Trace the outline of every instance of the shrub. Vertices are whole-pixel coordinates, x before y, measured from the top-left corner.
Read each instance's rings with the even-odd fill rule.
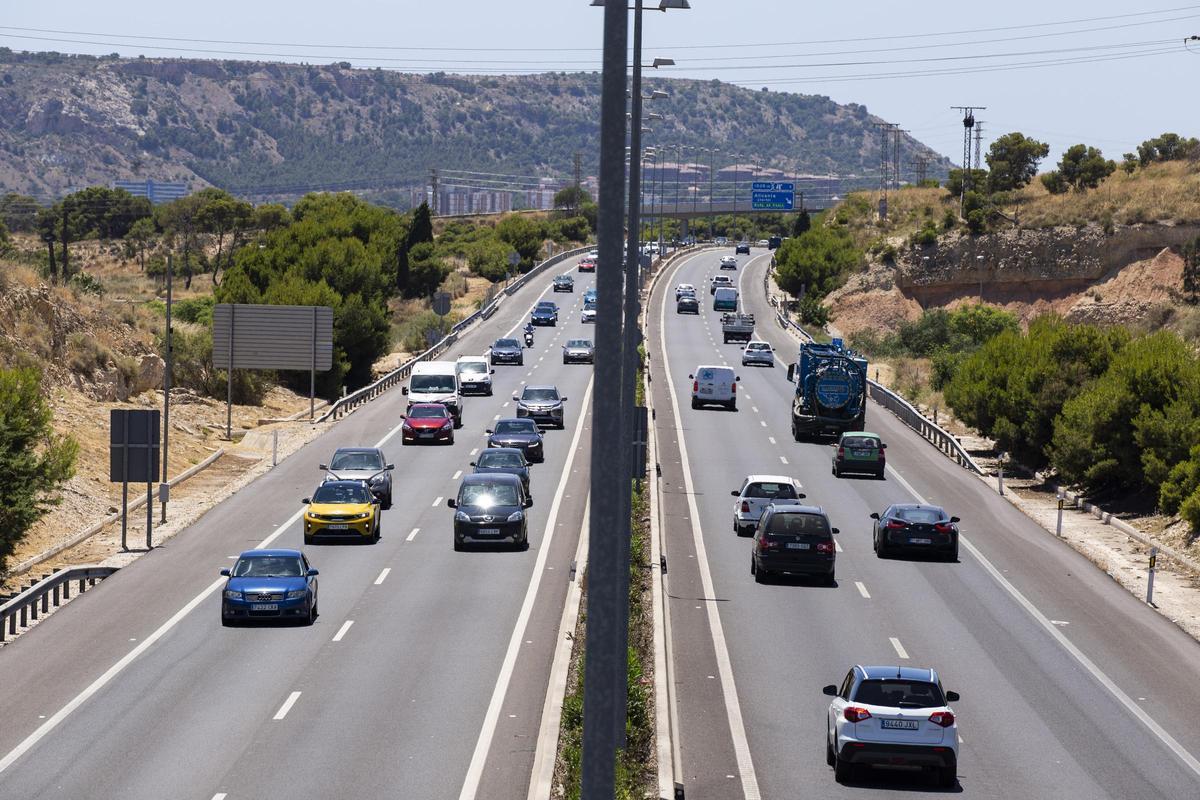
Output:
[[[100,281],[88,273],[84,272],[79,272],[72,276],[70,283],[71,288],[77,292],[83,294],[91,294],[97,296],[103,296],[105,290]]]
[[[208,296],[197,298],[191,298],[172,303],[172,316],[186,322],[208,326],[212,326],[213,312],[216,302],[214,297]]]
[[[799,313],[803,323],[823,328],[829,321],[829,309],[821,304],[820,299],[811,294],[806,294],[799,303]]]

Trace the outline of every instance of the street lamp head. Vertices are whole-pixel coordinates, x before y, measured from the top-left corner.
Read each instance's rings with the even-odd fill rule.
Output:
[[[664,12],[670,9],[686,10],[691,8],[688,0],[660,0],[658,8]]]
[[[653,90],[650,94],[646,99],[665,99],[669,97],[668,92],[661,90]]]
[[[664,119],[663,115],[655,112],[651,112],[646,115],[646,119],[653,120],[662,120]]]
[[[652,68],[657,68],[665,66],[675,66],[675,61],[671,58],[654,58],[651,65]]]

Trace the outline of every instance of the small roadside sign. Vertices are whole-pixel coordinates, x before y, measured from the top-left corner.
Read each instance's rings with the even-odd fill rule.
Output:
[[[432,310],[440,316],[444,316],[449,313],[451,306],[451,296],[448,292],[440,291],[434,294],[432,300]]]
[[[515,267],[519,264],[521,260],[520,255],[515,251],[511,251],[508,256],[508,264],[513,267]]]

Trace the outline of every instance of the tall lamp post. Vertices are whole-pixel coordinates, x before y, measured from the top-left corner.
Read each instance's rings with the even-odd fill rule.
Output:
[[[708,148],[709,160],[709,175],[710,179],[709,196],[709,242],[713,241],[715,236],[714,192],[715,164],[715,158],[720,149],[717,148]]]

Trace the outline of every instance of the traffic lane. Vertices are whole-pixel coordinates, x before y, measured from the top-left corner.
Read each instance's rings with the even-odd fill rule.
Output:
[[[1054,537],[982,483],[942,455],[882,407],[872,404],[867,423],[893,445],[888,450],[889,461],[921,495],[967,520],[964,534],[1002,573],[1013,576],[1018,589],[1051,619],[1069,621],[1068,638],[1099,664],[1107,674],[1133,698],[1143,698],[1146,710],[1193,754],[1200,752],[1200,738],[1191,722],[1200,710],[1190,688],[1200,679],[1199,644],[1164,617],[1144,605],[1068,545]],[[776,340],[789,335],[771,325],[767,329]],[[989,523],[979,528],[968,518],[974,513]],[[747,299],[765,308],[766,302],[753,292]],[[794,387],[785,387],[784,409]]]
[[[70,604],[39,625],[39,631],[4,648],[0,663],[0,678],[10,690],[6,705],[8,723],[0,732],[0,752],[6,753],[99,676],[98,665],[114,664],[159,627],[175,611],[211,587],[215,574],[196,569],[196,564],[225,565],[228,556],[254,546],[299,509],[298,499],[309,493],[321,476],[317,468],[338,445],[374,443],[397,423],[406,403],[400,392],[390,392],[335,424],[330,430],[224,502],[163,546],[127,567],[89,593],[85,601]],[[462,351],[481,350],[510,324],[518,324],[534,299],[548,289],[552,275],[547,275],[544,291],[536,283],[520,291],[502,306],[502,311],[460,340]],[[95,625],[96,618],[105,620],[105,625]]]

